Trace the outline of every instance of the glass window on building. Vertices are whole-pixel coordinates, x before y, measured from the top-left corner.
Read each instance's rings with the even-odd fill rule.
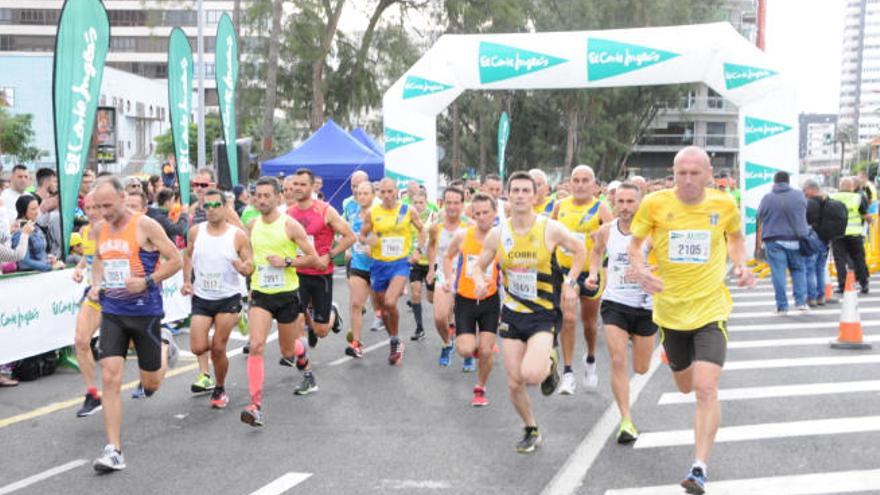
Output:
[[[8,24],[12,23],[12,13],[11,9],[5,8],[0,8],[0,24]]]
[[[724,100],[721,95],[710,88],[708,88],[707,107],[711,109],[724,109]]]
[[[724,146],[725,144],[726,124],[723,122],[707,122],[706,127],[706,146]]]

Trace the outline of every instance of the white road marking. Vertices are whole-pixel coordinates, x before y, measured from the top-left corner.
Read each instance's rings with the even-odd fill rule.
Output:
[[[39,482],[65,472],[79,467],[90,462],[85,459],[78,459],[33,475],[16,482],[11,483],[4,486],[0,487],[0,495],[5,495],[28,487]]]
[[[706,485],[712,495],[770,494],[777,495],[815,495],[833,493],[873,492],[880,489],[880,468],[875,470],[847,471],[746,479],[718,481],[711,481]],[[606,491],[604,495],[681,495],[682,489],[678,484]]]
[[[863,417],[853,417],[770,423],[725,427],[719,428],[715,441],[717,443],[825,435],[836,435],[850,433],[860,433],[876,431],[880,431],[880,416],[867,416]],[[633,446],[634,449],[694,445],[694,433],[692,429],[641,433]]]
[[[416,489],[427,490],[444,490],[449,489],[453,486],[449,482],[433,480],[403,480],[381,479],[380,484],[382,489],[401,490],[412,490]]]
[[[867,364],[880,363],[880,354],[869,354],[867,355],[831,356],[819,357],[791,358],[759,360],[728,361],[724,366],[725,371],[764,369],[825,366]]]
[[[606,409],[601,417],[555,475],[542,491],[540,495],[567,495],[574,494],[582,484],[588,471],[602,450],[609,437],[617,428],[620,417],[616,404],[612,402]],[[634,405],[643,389],[660,366],[660,348],[658,347],[653,354],[648,372],[643,375],[635,375],[630,381],[630,403]]]
[[[390,339],[387,339],[367,347],[363,348],[363,354],[366,354],[370,352],[390,344]],[[327,366],[336,366],[355,359],[349,356],[346,356],[330,362]]]
[[[848,393],[880,391],[880,380],[864,380],[866,381],[833,382],[775,386],[735,388],[719,390],[719,400],[724,401],[746,400],[772,398],[808,396],[841,394]],[[694,393],[686,394],[676,392],[662,394],[657,405],[687,404],[696,402]]]
[[[290,472],[283,475],[270,483],[251,493],[251,495],[279,495],[289,490],[313,475],[310,473],[300,473]]]
[[[804,338],[776,339],[769,339],[742,341],[733,341],[728,343],[727,349],[744,349],[774,347],[804,346],[817,345],[828,345],[829,341],[829,337],[806,337]],[[866,342],[880,342],[880,335],[864,335],[862,339]]]
[[[810,318],[819,315],[840,315],[841,308],[817,309],[812,309],[806,312],[801,313],[791,307],[787,316],[777,316],[779,318],[784,318],[799,317]],[[762,311],[733,313],[730,316],[729,320],[751,318],[776,316],[775,313],[771,310]],[[880,313],[880,307],[872,307],[870,308],[859,308],[858,311],[860,315],[872,313]]]
[[[759,307],[766,306],[775,308],[775,299],[773,299],[772,294],[763,297],[761,301],[740,301],[734,300],[734,308],[755,307]],[[858,299],[859,304],[880,301],[880,297],[863,297]],[[790,314],[796,314],[797,311],[790,307]],[[808,314],[818,310],[812,307]],[[833,307],[828,309],[834,309]]]
[[[835,321],[817,322],[796,322],[779,317],[780,321],[787,321],[784,323],[765,323],[745,325],[736,324],[728,326],[728,332],[763,331],[792,330],[813,329],[837,329],[840,323]],[[860,325],[864,328],[869,327],[880,327],[880,319],[875,320],[862,320]]]

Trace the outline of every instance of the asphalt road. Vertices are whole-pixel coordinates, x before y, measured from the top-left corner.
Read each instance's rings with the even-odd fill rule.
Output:
[[[228,390],[232,402],[226,411],[211,410],[207,396],[192,396],[188,386],[195,376],[194,359],[183,359],[153,398],[136,402],[124,394],[123,446],[128,469],[100,477],[89,466],[105,443],[101,416],[75,418],[83,390],[81,377],[69,370],[15,388],[0,390],[0,493],[256,493],[428,493],[487,494],[576,493],[589,494],[682,493],[674,487],[691,463],[690,426],[694,405],[675,391],[668,369],[655,362],[649,375],[634,379],[633,390],[640,390],[632,413],[643,436],[634,446],[622,447],[612,441],[618,419],[610,390],[607,355],[601,336],[598,357],[600,380],[598,391],[588,394],[580,384],[575,396],[542,397],[536,389],[531,396],[545,443],[534,455],[520,455],[513,450],[522,433],[520,422],[508,400],[500,355],[488,386],[489,407],[477,410],[469,405],[475,375],[462,373],[458,356],[450,368],[438,368],[439,337],[430,330],[428,340],[407,344],[403,366],[388,367],[386,335],[365,330],[364,339],[369,351],[361,361],[344,359],[345,334],[330,334],[311,354],[320,392],[301,398],[291,393],[302,375],[294,369],[277,366],[278,344],[268,345],[264,400],[265,428],[255,429],[242,424],[237,416],[247,401],[246,361],[236,350],[245,340],[233,340]],[[837,334],[837,304],[807,315],[774,316],[771,288],[764,282],[752,292],[735,291],[727,368],[722,379],[722,394],[739,394],[723,402],[723,425],[722,436],[709,463],[709,493],[880,493],[880,417],[880,355],[879,351],[839,351],[830,349],[826,342]],[[880,298],[860,296],[866,339],[878,335]],[[414,327],[411,313],[401,301],[403,335],[407,340]],[[334,298],[344,308],[349,304],[343,278],[337,277]],[[136,382],[135,363],[128,361],[126,383]],[[184,350],[189,342],[185,333],[176,339]],[[430,322],[429,305],[425,305],[425,320]],[[578,339],[578,357],[585,345]],[[577,358],[575,372],[583,371]],[[809,358],[843,358],[838,361]]]

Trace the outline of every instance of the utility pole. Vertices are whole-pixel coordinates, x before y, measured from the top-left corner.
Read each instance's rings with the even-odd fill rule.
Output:
[[[197,4],[198,8],[197,14],[198,20],[197,43],[198,59],[197,67],[198,77],[198,110],[197,121],[198,137],[197,160],[199,169],[204,168],[206,163],[205,134],[205,105],[204,82],[205,71],[204,62],[204,26],[205,18],[203,4],[203,0],[198,0]]]
[[[758,0],[757,15],[757,28],[756,45],[760,50],[765,51],[765,42],[766,20],[766,0]]]

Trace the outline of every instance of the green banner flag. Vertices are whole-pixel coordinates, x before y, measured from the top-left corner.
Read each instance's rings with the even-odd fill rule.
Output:
[[[56,162],[59,185],[62,234],[65,256],[69,249],[69,243],[83,171],[88,157],[100,92],[103,70],[110,43],[110,29],[108,16],[101,0],[67,0],[62,8],[57,31],[54,58],[53,85],[53,104]]]
[[[168,52],[168,90],[170,118],[181,201],[184,208],[188,208],[190,203],[190,177],[191,173],[189,131],[191,121],[192,107],[193,63],[192,50],[188,39],[182,29],[175,27],[171,33]]]
[[[238,160],[235,119],[236,115],[235,100],[239,71],[238,48],[234,24],[228,14],[224,13],[219,22],[216,35],[215,76],[224,138],[231,185],[234,186],[238,184]]]
[[[498,142],[497,157],[499,174],[503,183],[505,177],[505,154],[510,131],[509,117],[507,113],[503,112],[500,118],[498,126]]]

